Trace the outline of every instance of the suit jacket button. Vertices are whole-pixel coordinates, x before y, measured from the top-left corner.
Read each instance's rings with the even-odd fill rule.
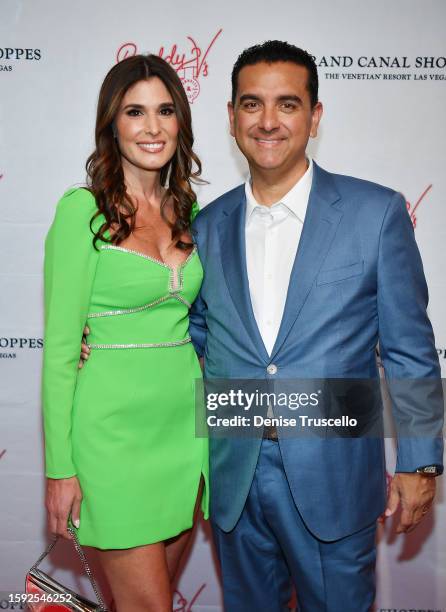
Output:
[[[271,375],[275,375],[277,372],[277,366],[274,364],[269,364],[267,368],[267,373]]]

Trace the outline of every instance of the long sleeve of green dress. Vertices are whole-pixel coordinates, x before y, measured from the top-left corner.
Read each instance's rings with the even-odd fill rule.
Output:
[[[58,479],[70,477],[76,474],[72,458],[71,424],[73,401],[78,371],[81,338],[87,315],[98,256],[92,244],[93,235],[90,229],[90,220],[97,209],[93,195],[85,189],[73,189],[66,192],[58,203],[54,220],[46,239],[44,273],[45,321],[43,375],[43,402],[46,466],[46,477]]]

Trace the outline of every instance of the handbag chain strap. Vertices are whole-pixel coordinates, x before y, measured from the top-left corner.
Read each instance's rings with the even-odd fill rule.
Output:
[[[75,532],[71,527],[67,527],[67,531],[73,536],[73,544],[80,559],[95,594],[101,610],[102,612],[106,612],[108,610],[104,601],[98,585],[95,580],[93,574],[78,540]],[[38,566],[54,547],[60,537],[56,534],[52,541],[31,568],[30,572],[38,567]]]

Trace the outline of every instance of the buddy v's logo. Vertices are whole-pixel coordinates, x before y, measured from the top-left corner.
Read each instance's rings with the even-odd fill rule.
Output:
[[[219,29],[206,48],[199,45],[192,36],[187,36],[187,48],[180,47],[176,43],[167,48],[161,46],[158,52],[159,57],[161,57],[174,67],[178,74],[182,82],[188,98],[191,105],[198,96],[200,92],[200,77],[208,77],[209,71],[208,57],[211,50],[223,30]],[[138,49],[136,44],[132,42],[128,42],[119,47],[115,61],[119,62],[138,53]]]

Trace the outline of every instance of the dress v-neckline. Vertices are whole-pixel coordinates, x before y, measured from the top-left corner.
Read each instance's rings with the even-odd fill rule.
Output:
[[[100,250],[108,250],[121,252],[131,254],[152,262],[160,266],[169,270],[170,276],[170,286],[173,291],[180,291],[182,287],[182,273],[185,266],[189,263],[193,256],[197,251],[195,244],[191,252],[188,256],[179,266],[173,267],[163,261],[136,250],[126,248],[115,245],[102,245]]]
[[[104,245],[100,248],[103,250],[115,250],[123,252],[132,254],[153,262],[174,272],[179,270],[185,266],[189,262],[192,257],[197,251],[196,246],[194,246],[191,252],[185,260],[177,266],[172,266],[162,260],[136,250],[123,247],[115,245]]]

